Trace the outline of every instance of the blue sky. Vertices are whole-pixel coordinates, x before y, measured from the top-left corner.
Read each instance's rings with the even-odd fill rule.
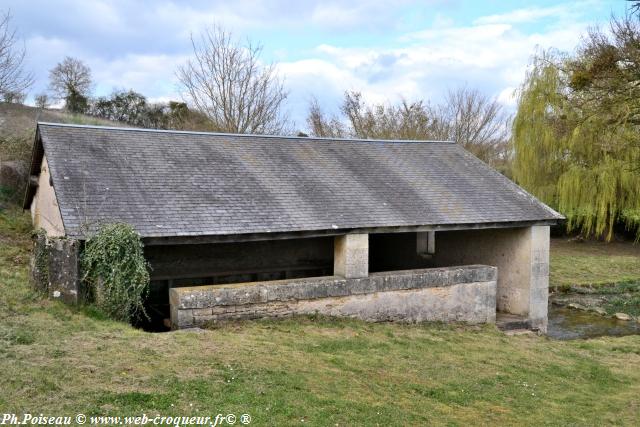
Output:
[[[437,103],[448,90],[463,85],[476,88],[496,98],[510,110],[514,107],[513,93],[523,79],[528,62],[537,49],[553,47],[571,52],[589,26],[605,26],[612,13],[621,16],[627,6],[623,0],[545,1],[465,1],[461,0],[385,1],[257,1],[239,0],[226,2],[210,0],[182,1],[71,0],[49,1],[0,0],[0,9],[11,9],[14,24],[25,41],[29,68],[33,70],[37,80],[31,95],[46,91],[49,70],[66,55],[80,58],[92,68],[96,95],[107,95],[115,88],[135,89],[153,100],[181,100],[181,92],[174,74],[177,66],[187,60],[191,52],[189,36],[214,23],[224,26],[238,36],[264,45],[264,61],[277,63],[278,70],[290,92],[287,108],[298,128],[303,129],[308,102],[314,95],[327,110],[335,112],[345,90],[359,90],[371,102],[395,102],[401,97],[411,100],[422,99]]]

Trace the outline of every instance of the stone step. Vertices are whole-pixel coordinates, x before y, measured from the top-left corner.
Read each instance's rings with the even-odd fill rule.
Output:
[[[505,331],[518,331],[516,330],[529,331],[530,329],[530,324],[528,320],[524,317],[506,313],[497,313],[496,318],[496,325],[500,330]]]
[[[512,330],[503,330],[503,333],[508,336],[527,335],[534,335],[537,333],[529,329],[514,329]]]

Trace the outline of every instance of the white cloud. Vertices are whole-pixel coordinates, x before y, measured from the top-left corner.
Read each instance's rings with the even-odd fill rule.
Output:
[[[510,86],[505,88],[498,94],[497,99],[500,103],[509,108],[514,109],[517,104],[516,93],[517,87]]]
[[[503,14],[497,14],[481,17],[475,20],[474,23],[480,25],[487,24],[508,23],[513,24],[534,22],[544,18],[564,16],[568,11],[567,5],[561,5],[557,6],[543,8],[537,7],[526,8],[514,10]]]
[[[598,0],[569,3],[548,7],[529,7],[481,17],[462,25],[455,23],[455,2],[426,17],[424,5],[404,7],[412,1],[405,0],[392,4],[383,0],[343,2],[331,0],[274,0],[270,2],[197,0],[182,4],[171,0],[131,2],[122,0],[87,2],[76,0],[60,0],[61,6],[38,10],[17,0],[11,0],[13,13],[22,19],[19,28],[30,28],[26,41],[31,68],[36,71],[38,84],[31,93],[37,93],[46,88],[48,70],[66,55],[79,57],[90,65],[97,83],[96,95],[108,94],[113,88],[131,88],[155,100],[180,99],[174,69],[190,55],[189,34],[215,22],[220,23],[242,37],[246,36],[266,43],[272,57],[281,60],[278,69],[291,93],[288,108],[299,127],[303,127],[309,99],[316,95],[324,107],[336,111],[346,90],[360,90],[367,100],[375,102],[395,101],[400,97],[438,102],[447,90],[465,84],[494,96],[508,108],[514,109],[513,92],[521,83],[531,56],[537,48],[555,47],[561,50],[572,50],[588,25],[581,18],[588,7],[602,7]],[[315,41],[287,40],[289,34]],[[271,31],[277,34],[269,40]]]
[[[438,102],[447,90],[463,85],[478,88],[494,96],[511,112],[515,107],[514,91],[521,84],[531,57],[537,49],[552,46],[569,51],[576,45],[588,24],[576,22],[544,32],[526,34],[513,25],[504,23],[474,25],[457,27],[451,26],[411,33],[400,37],[401,47],[393,48],[380,48],[375,46],[347,48],[323,44],[315,50],[320,58],[283,63],[280,68],[287,77],[287,81],[292,89],[292,103],[306,107],[300,99],[301,90],[308,99],[307,93],[321,94],[321,99],[327,105],[339,106],[344,90],[361,90],[366,99],[375,102],[395,101],[400,97]]]
[[[63,58],[68,55],[82,59],[92,70],[92,77],[95,83],[94,92],[97,96],[109,94],[113,89],[133,89],[145,95],[167,97],[176,100],[181,99],[176,87],[175,71],[178,65],[187,60],[187,54],[168,55],[164,54],[143,54],[129,53],[117,58],[106,58],[84,50],[75,44],[66,40],[35,37],[26,41],[30,54],[29,68],[36,70],[36,86],[31,90],[32,95],[46,91],[48,83],[48,72]]]
[[[390,2],[383,0],[353,0],[348,2],[327,0],[321,0],[313,3],[311,14],[311,23],[324,28],[349,30],[355,27],[366,27],[372,29],[378,29],[396,25],[397,23],[394,15],[400,11],[402,7],[413,2],[406,0],[397,0]]]
[[[316,24],[320,25],[324,25],[332,27],[342,27],[346,25],[352,25],[357,23],[363,19],[357,8],[344,9],[345,8],[335,4],[321,4],[316,5],[316,6],[311,15],[311,21]]]
[[[131,54],[113,61],[104,61],[98,58],[91,62],[95,81],[100,83],[95,92],[105,94],[114,89],[133,89],[143,94],[149,94],[156,99],[162,98],[176,100],[180,100],[175,73],[176,68],[188,58],[182,55],[145,55]],[[154,94],[163,94],[158,96]]]

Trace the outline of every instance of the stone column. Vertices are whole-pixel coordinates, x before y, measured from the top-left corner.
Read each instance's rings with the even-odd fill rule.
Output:
[[[38,291],[44,293],[48,293],[49,285],[49,250],[48,239],[44,233],[38,233],[35,237],[30,265],[31,269],[31,281],[34,288]]]
[[[416,232],[416,252],[420,257],[427,258],[431,258],[435,253],[435,231],[430,231],[426,232]]]
[[[74,304],[78,302],[80,297],[80,279],[79,256],[79,242],[73,239],[59,238],[50,239],[49,252],[49,296],[55,298],[61,298],[64,302]]]
[[[348,235],[336,236],[334,243],[334,275],[346,278],[362,278],[368,276],[369,251],[368,234],[346,234]]]
[[[494,266],[498,268],[497,311],[518,315],[528,320],[530,327],[545,332],[547,327],[547,314],[549,275],[549,226],[533,226],[529,227],[441,232],[437,233],[437,251],[433,258],[435,266],[444,266],[478,264]]]
[[[546,332],[547,327],[548,303],[549,271],[549,260],[550,230],[550,226],[533,226],[530,230],[530,248],[531,254],[529,286],[529,308],[528,316],[531,327]]]

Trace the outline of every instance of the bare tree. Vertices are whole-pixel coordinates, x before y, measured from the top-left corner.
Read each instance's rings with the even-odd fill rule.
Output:
[[[8,93],[11,98],[15,98],[15,94],[23,94],[34,83],[33,74],[24,70],[24,63],[26,52],[24,45],[18,47],[18,41],[15,29],[11,28],[11,13],[8,11],[0,15],[0,95],[6,98]]]
[[[501,105],[494,99],[488,97],[476,90],[471,90],[464,87],[449,92],[442,103],[434,107],[423,101],[410,102],[404,99],[396,105],[384,104],[368,105],[363,99],[361,93],[353,91],[345,93],[341,111],[343,118],[326,116],[315,99],[310,103],[307,121],[311,134],[317,136],[337,137],[346,136],[369,139],[438,140],[450,140],[459,143],[478,157],[506,174],[510,173],[509,119],[504,113]]]
[[[368,105],[364,102],[361,92],[347,91],[344,96],[341,112],[344,117],[344,121],[335,116],[328,118],[322,111],[317,100],[313,99],[310,104],[307,121],[312,135],[334,137],[350,136],[358,138],[424,140],[433,138],[434,119],[429,106],[422,101],[410,102],[403,100],[397,105],[388,105],[382,104]]]
[[[498,103],[496,99],[488,97],[477,90],[463,87],[449,91],[443,104],[436,110],[437,117],[434,135],[439,139],[445,139],[454,141],[460,144],[480,158],[490,164],[500,161],[508,155],[509,145],[509,117],[504,113],[502,105]]]
[[[25,100],[27,95],[25,92],[15,91],[4,91],[2,94],[2,100],[6,103],[23,104]]]
[[[311,135],[319,137],[330,137],[339,138],[347,136],[346,127],[337,116],[327,117],[322,110],[317,99],[318,98],[312,98],[309,104],[309,112],[307,118],[307,123],[310,129]]]
[[[66,99],[73,96],[81,96],[86,98],[90,95],[92,84],[91,69],[79,59],[69,57],[65,57],[63,61],[57,64],[49,73],[50,89],[57,99]]]
[[[40,108],[41,109],[45,109],[49,107],[50,105],[49,97],[46,93],[43,93],[36,95],[34,100],[35,102],[36,107]]]
[[[275,69],[274,64],[264,65],[260,62],[262,47],[249,42],[242,46],[231,34],[217,25],[204,31],[197,41],[192,35],[193,58],[177,69],[177,76],[186,91],[185,100],[210,119],[214,127],[221,131],[236,133],[277,134],[285,132],[287,120],[282,110],[283,104],[288,95]]]
[[[360,92],[346,92],[342,107],[342,112],[348,119],[351,125],[353,135],[360,138],[394,139],[413,140],[424,140],[433,139],[433,118],[429,105],[421,101],[410,102],[404,99],[397,105],[387,105],[383,104],[367,105],[364,101]]]

